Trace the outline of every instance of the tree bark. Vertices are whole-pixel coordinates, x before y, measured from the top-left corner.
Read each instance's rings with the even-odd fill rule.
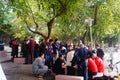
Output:
[[[86,44],[86,40],[87,34],[87,30],[86,30],[83,36],[82,41],[85,46]]]
[[[95,44],[98,44],[99,35],[97,33],[95,39]]]
[[[25,23],[27,26],[27,27],[29,30],[30,31],[36,34],[40,35],[44,38],[46,38],[48,37],[43,34],[37,31],[38,30],[33,31],[29,26],[28,22],[26,20]]]
[[[95,11],[94,16],[94,21],[93,25],[96,25],[97,23],[97,15],[98,7],[99,6],[95,5],[95,9],[94,13]]]
[[[48,36],[46,37],[50,38],[51,33],[53,24],[54,22],[54,18],[53,18],[47,23],[48,31]]]

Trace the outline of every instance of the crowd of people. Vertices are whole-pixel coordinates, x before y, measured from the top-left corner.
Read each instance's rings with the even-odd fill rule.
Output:
[[[28,64],[30,64],[31,62],[31,65],[34,59],[34,54],[35,40],[34,41],[33,37],[28,38],[26,37],[25,37],[21,44],[21,53],[22,57],[26,58],[25,59],[25,63]],[[9,43],[9,47],[10,46],[12,50],[11,54],[12,58],[11,60],[14,61],[14,58],[17,57],[18,57],[19,50],[20,42],[18,38],[16,38],[12,39]]]
[[[104,72],[104,62],[103,64],[104,56],[104,52],[101,48],[100,45],[96,44],[95,47],[97,49],[93,50],[91,46],[85,46],[84,44],[80,44],[80,46],[76,48],[75,48],[73,43],[70,43],[69,45],[66,43],[58,42],[58,39],[52,40],[54,39],[49,39],[45,40],[43,39],[38,42],[40,43],[36,43],[32,36],[29,38],[25,37],[21,44],[21,49],[22,57],[26,58],[25,59],[25,64],[32,64],[32,70],[34,75],[40,77],[38,76],[42,76],[49,71],[51,71],[55,73],[56,75],[61,74],[66,75],[70,75],[83,76],[84,78],[84,80],[92,80],[95,76],[99,76],[99,77],[103,76]],[[12,60],[16,57],[18,57],[18,48],[20,43],[18,39],[16,38],[10,42],[10,46],[12,49],[12,54],[11,52]]]

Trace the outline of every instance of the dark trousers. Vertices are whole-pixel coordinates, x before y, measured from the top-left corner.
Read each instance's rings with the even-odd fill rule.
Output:
[[[95,76],[97,74],[97,72],[88,71],[88,75],[89,79],[87,80],[92,80],[94,74]]]
[[[78,65],[78,76],[83,76],[84,78],[84,80],[88,80],[88,73],[87,62],[86,61],[82,61],[80,65]]]
[[[67,75],[75,75],[75,70],[73,66],[67,66]]]
[[[27,51],[29,52],[27,56],[28,58],[28,64],[32,64],[34,60],[34,51],[33,50],[29,50],[31,51]]]

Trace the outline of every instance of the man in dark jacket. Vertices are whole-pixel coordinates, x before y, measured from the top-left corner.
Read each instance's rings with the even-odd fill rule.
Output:
[[[57,58],[57,60],[55,62],[53,71],[57,74],[65,74],[65,64],[64,57],[61,53],[59,56],[59,58]]]
[[[84,80],[88,80],[88,74],[87,65],[88,51],[84,46],[85,45],[81,44],[81,47],[77,49],[76,50],[72,61],[72,65],[73,67],[78,69],[78,74],[77,72],[78,76],[84,76]]]
[[[98,57],[99,57],[103,60],[104,55],[104,51],[102,50],[98,44],[97,43],[95,47],[97,51],[98,52],[96,52]]]

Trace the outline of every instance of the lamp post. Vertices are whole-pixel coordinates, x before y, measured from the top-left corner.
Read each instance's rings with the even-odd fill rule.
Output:
[[[90,28],[90,33],[91,45],[93,49],[93,44],[92,31],[92,22],[94,20],[90,17],[86,19],[85,20],[85,21],[88,25]]]

